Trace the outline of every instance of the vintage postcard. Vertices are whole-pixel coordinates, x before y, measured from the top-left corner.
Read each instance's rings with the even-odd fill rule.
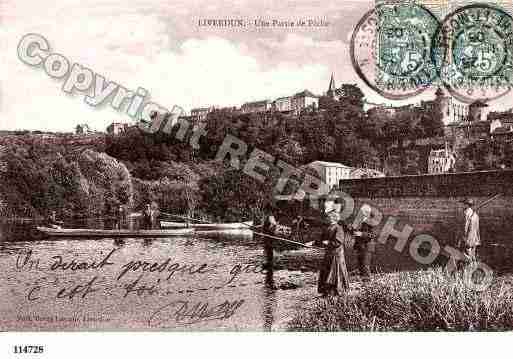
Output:
[[[54,331],[276,331],[403,331],[510,331],[513,327],[513,92],[513,9],[511,1],[335,1],[109,0],[2,1],[0,9],[2,53],[0,107],[0,332]],[[13,353],[39,353],[44,347],[16,345]]]

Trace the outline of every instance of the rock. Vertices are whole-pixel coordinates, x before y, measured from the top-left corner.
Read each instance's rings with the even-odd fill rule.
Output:
[[[296,289],[301,287],[303,286],[298,283],[292,282],[284,282],[279,284],[278,288],[284,290]]]
[[[297,274],[292,274],[285,278],[279,278],[277,286],[280,289],[285,290],[296,289],[304,286],[304,282],[303,277]]]

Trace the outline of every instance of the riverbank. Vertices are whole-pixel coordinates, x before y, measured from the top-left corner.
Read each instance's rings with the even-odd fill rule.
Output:
[[[345,297],[326,299],[321,298],[306,303],[296,311],[293,318],[288,324],[288,330],[295,331],[501,331],[510,330],[513,326],[513,281],[511,276],[497,277],[489,288],[481,292],[476,291],[466,286],[461,275],[452,276],[439,269],[434,269],[376,275],[370,282],[356,289],[352,288]]]

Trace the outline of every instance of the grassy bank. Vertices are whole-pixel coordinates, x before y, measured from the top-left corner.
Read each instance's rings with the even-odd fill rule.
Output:
[[[466,286],[461,276],[452,277],[439,269],[424,271],[395,273],[378,276],[360,290],[343,297],[317,300],[307,309],[297,312],[294,318],[289,324],[289,330],[305,331],[452,331],[487,330],[492,331],[511,330],[513,326],[513,293],[509,279],[499,278],[485,291],[479,292]]]

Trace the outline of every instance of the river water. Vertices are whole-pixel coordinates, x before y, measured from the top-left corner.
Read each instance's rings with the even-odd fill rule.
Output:
[[[121,241],[110,238],[92,239],[61,238],[52,240],[37,234],[34,224],[14,225],[0,223],[0,330],[258,330],[284,330],[294,314],[299,312],[317,298],[316,287],[317,269],[322,253],[313,249],[299,249],[280,251],[276,256],[276,269],[271,273],[262,269],[264,259],[261,240],[249,232],[197,233],[191,236],[154,239],[125,239]],[[379,246],[374,256],[373,271],[379,273],[428,267],[413,261],[407,249],[400,253],[393,249],[394,241]],[[488,243],[480,251],[492,269],[511,272],[511,258],[513,246],[499,245],[491,241],[493,237],[486,236]],[[346,256],[349,272],[354,274],[356,270],[355,253],[348,249]],[[443,265],[443,261],[437,261],[432,265]],[[358,278],[351,276],[353,282]]]
[[[271,274],[262,270],[263,254],[261,243],[248,232],[203,233],[192,236],[154,239],[125,239],[121,241],[110,238],[94,239],[82,239],[62,238],[53,240],[35,235],[33,225],[16,226],[3,224],[0,234],[0,330],[241,330],[283,330],[293,313],[304,303],[315,298],[316,278],[315,265],[320,256],[310,250],[283,253],[279,258],[281,268]],[[156,262],[152,272],[149,266]],[[144,269],[143,262],[149,262]]]

